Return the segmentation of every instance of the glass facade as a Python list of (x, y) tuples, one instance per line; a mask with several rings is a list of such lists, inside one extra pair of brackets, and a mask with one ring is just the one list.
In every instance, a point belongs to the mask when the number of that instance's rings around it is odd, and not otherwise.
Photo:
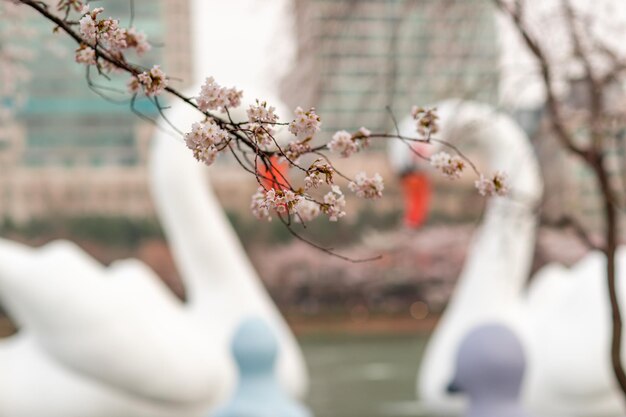
[[(125, 91), (126, 76), (113, 75), (109, 81), (98, 75), (96, 70), (92, 69), (88, 77), (85, 66), (74, 63), (73, 53), (77, 45), (62, 35), (53, 35), (51, 23), (34, 16), (28, 22), (36, 33), (30, 46), (34, 53), (34, 58), (29, 64), (32, 77), (26, 88), (26, 101), (17, 114), (17, 122), (24, 127), (26, 136), (21, 155), (21, 164), (29, 166), (63, 166), (67, 167), (116, 165), (129, 166), (137, 164), (139, 159), (134, 127), (142, 121), (130, 111), (130, 100)], [(159, 45), (163, 43), (163, 26), (160, 1), (150, 0), (134, 0), (134, 26), (139, 30), (145, 32), (154, 48), (139, 62), (133, 54), (128, 55), (129, 60), (147, 65), (160, 61), (162, 56)], [(120, 18), (121, 25), (129, 24), (131, 17), (130, 0), (103, 0), (98, 2), (98, 7), (104, 7), (106, 16)], [(156, 111), (150, 102), (144, 99), (134, 104), (137, 110), (152, 117), (156, 116)], [(96, 85), (114, 89), (108, 90), (88, 87), (88, 79)], [(94, 89), (112, 100), (103, 99)]]
[(315, 0), (307, 6), (307, 13), (300, 13), (300, 19), (312, 20), (310, 27), (314, 28), (314, 52), (319, 63), (320, 85), (316, 102), (326, 131), (331, 132), (341, 128), (354, 130), (363, 125), (376, 129), (392, 127), (391, 122), (385, 107), (389, 105), (398, 117), (406, 115), (412, 104), (426, 105), (445, 98), (462, 97), (493, 103), (497, 102), (498, 70), (498, 53), (494, 17), (489, 2), (482, 0), (358, 0)]

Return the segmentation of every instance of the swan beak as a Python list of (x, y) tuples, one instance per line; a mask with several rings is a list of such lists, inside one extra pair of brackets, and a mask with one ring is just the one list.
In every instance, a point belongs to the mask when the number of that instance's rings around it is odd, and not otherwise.
[(452, 394), (457, 394), (462, 392), (463, 391), (459, 385), (455, 380), (452, 380), (448, 385), (446, 389), (447, 393)]

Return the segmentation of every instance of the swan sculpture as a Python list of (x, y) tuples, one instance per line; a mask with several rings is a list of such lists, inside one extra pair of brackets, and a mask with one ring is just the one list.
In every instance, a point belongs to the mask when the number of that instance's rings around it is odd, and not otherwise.
[[(158, 212), (163, 216), (163, 224), (188, 289), (189, 303), (184, 305), (172, 295), (149, 268), (137, 261), (120, 261), (106, 269), (72, 243), (60, 241), (35, 249), (0, 239), (0, 299), (20, 328), (18, 335), (0, 341), (0, 417), (126, 417), (205, 416), (209, 407), (224, 399), (234, 385), (235, 373), (229, 350), (230, 338), (239, 317), (251, 313), (264, 319), (276, 333), (283, 353), (279, 359), (278, 374), (288, 392), (298, 395), (306, 391), (306, 372), (299, 348), (259, 281), (218, 203), (205, 182), (202, 169), (181, 144), (159, 132), (151, 152), (151, 181)], [(199, 49), (205, 24), (197, 15), (212, 11), (207, 2), (196, 0), (191, 5), (192, 29), (196, 31), (195, 57), (204, 56)], [(177, 113), (191, 114), (175, 106), (169, 116), (174, 119)], [(274, 105), (280, 104), (268, 95), (262, 95)], [(234, 1), (227, 3), (236, 9), (242, 5)]]
[(199, 332), (203, 325), (188, 319), (183, 307), (150, 270), (137, 261), (121, 261), (105, 269), (72, 243), (63, 241), (55, 242), (37, 250), (23, 247), (4, 240), (0, 243), (0, 289), (3, 304), (21, 328), (17, 335), (0, 342), (0, 364), (3, 370), (0, 380), (0, 416), (11, 417), (40, 415), (74, 417), (103, 416), (199, 416), (217, 398), (219, 378), (225, 374), (224, 364), (214, 360), (212, 354), (219, 349), (208, 333)]
[(502, 321), (519, 329), (520, 294), (523, 290), (529, 271), (533, 252), (536, 227), (535, 204), (540, 199), (542, 186), (537, 162), (532, 156), (532, 148), (524, 133), (513, 120), (486, 105), (451, 100), (438, 104), (442, 140), (449, 140), (460, 135), (465, 140), (474, 140), (480, 142), (486, 152), (490, 170), (500, 170), (510, 173), (510, 187), (516, 195), (523, 195), (525, 199), (523, 203), (507, 198), (495, 197), (488, 201), (481, 226), (475, 233), (458, 284), (438, 325), (431, 337), (424, 354), (418, 380), (418, 395), (429, 409), (442, 413), (460, 413), (463, 403), (459, 396), (452, 396), (445, 390), (452, 377), (454, 360), (459, 343), (468, 331), (478, 324), (489, 321), (494, 322)]
[[(464, 139), (476, 140), (486, 152), (489, 169), (506, 171), (509, 175), (512, 198), (493, 197), (488, 201), (481, 225), (476, 231), (455, 291), (426, 348), (418, 376), (418, 395), (428, 409), (439, 415), (460, 415), (465, 404), (464, 399), (447, 392), (446, 388), (452, 379), (454, 359), (460, 341), (472, 328), (488, 322), (501, 323), (512, 329), (520, 339), (528, 356), (528, 366), (523, 388), (523, 401), (532, 414), (540, 416), (594, 417), (623, 416), (625, 412), (622, 397), (613, 378), (610, 362), (610, 310), (604, 276), (606, 260), (601, 253), (592, 252), (570, 269), (554, 264), (542, 268), (527, 287), (536, 234), (536, 207), (540, 200), (543, 187), (536, 158), (526, 135), (510, 118), (485, 105), (471, 102), (448, 101), (439, 105), (441, 120), (441, 138), (449, 139), (462, 134)], [(618, 254), (618, 271), (626, 270), (626, 251), (621, 247)], [(619, 279), (619, 291), (623, 300), (626, 295), (626, 284)]]
[[(164, 415), (194, 416), (227, 396), (234, 387), (236, 376), (229, 349), (232, 334), (242, 318), (252, 314), (266, 320), (277, 335), (282, 351), (278, 364), (278, 374), (287, 392), (300, 397), (306, 389), (306, 371), (300, 351), (292, 335), (262, 286), (215, 197), (210, 191), (201, 165), (196, 162), (184, 145), (161, 132), (156, 136), (151, 153), (151, 181), (156, 205), (188, 290), (188, 303), (184, 304), (175, 298), (149, 268), (138, 261), (126, 260), (105, 268), (72, 243), (59, 240), (36, 250), (5, 240), (0, 241), (0, 297), (5, 307), (23, 330), (19, 334), (0, 343), (0, 417), (43, 415), (71, 417), (159, 416)], [(178, 121), (195, 114), (180, 106), (174, 106), (172, 112)], [(40, 392), (47, 394), (33, 402), (31, 394)]]

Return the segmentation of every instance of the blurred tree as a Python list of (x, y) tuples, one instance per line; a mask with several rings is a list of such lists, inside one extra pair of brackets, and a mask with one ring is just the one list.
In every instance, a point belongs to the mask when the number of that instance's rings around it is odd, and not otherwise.
[[(543, 2), (527, 0), (493, 0), (494, 5), (512, 22), (513, 31), (531, 56), (529, 67), (534, 74), (540, 91), (544, 93), (549, 124), (561, 147), (579, 159), (593, 173), (602, 203), (602, 211), (604, 222), (602, 243), (596, 243), (574, 217), (567, 216), (559, 223), (573, 226), (590, 246), (603, 252), (607, 259), (606, 276), (610, 298), (612, 326), (611, 361), (617, 382), (626, 397), (626, 376), (621, 359), (622, 332), (623, 328), (616, 287), (616, 252), (619, 241), (619, 226), (621, 214), (626, 206), (626, 193), (613, 174), (623, 171), (626, 161), (616, 156), (615, 145), (623, 146), (625, 121), (623, 83), (626, 78), (626, 51), (619, 35), (624, 26), (626, 12), (621, 1), (609, 0), (590, 2), (563, 0)], [(509, 48), (508, 54), (518, 55), (522, 49)]]

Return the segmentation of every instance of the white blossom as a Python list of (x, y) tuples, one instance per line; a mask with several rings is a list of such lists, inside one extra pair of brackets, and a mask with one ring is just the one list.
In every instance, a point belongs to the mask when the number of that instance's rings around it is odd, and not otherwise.
[(148, 43), (146, 35), (142, 32), (138, 32), (135, 28), (130, 28), (124, 31), (127, 48), (134, 48), (139, 56), (140, 56), (147, 52), (151, 49), (151, 45)]
[(333, 135), (332, 140), (327, 144), (327, 148), (331, 151), (339, 154), (343, 157), (349, 157), (354, 153), (358, 151), (358, 146), (356, 142), (353, 138), (352, 134), (344, 130), (342, 130), (337, 132)]
[(411, 115), (416, 121), (416, 130), (420, 135), (424, 136), (428, 136), (435, 133), (439, 130), (438, 120), (438, 116), (435, 109), (426, 109), (422, 107), (418, 106), (413, 106), (411, 110)]
[(225, 88), (216, 83), (213, 77), (207, 77), (202, 87), (199, 95), (196, 99), (199, 109), (202, 111), (218, 110), (225, 111), (226, 108), (235, 108), (240, 105), (243, 92), (234, 88)]
[(319, 131), (321, 127), (321, 119), (315, 112), (314, 107), (305, 112), (301, 107), (297, 107), (294, 112), (296, 117), (289, 125), (289, 131), (299, 139), (309, 139), (313, 137), (317, 131)]
[(250, 105), (247, 113), (248, 119), (250, 123), (255, 123), (266, 124), (264, 123), (274, 124), (278, 121), (279, 117), (275, 113), (275, 107), (271, 106), (268, 106), (267, 102), (264, 101), (260, 102), (257, 98), (256, 105)]
[(371, 131), (368, 129), (364, 127), (360, 127), (352, 136), (354, 141), (355, 140), (358, 144), (360, 149), (365, 148), (369, 145), (370, 141)]
[(168, 81), (165, 73), (161, 70), (159, 66), (155, 65), (149, 70), (132, 77), (131, 78), (128, 83), (128, 89), (131, 93), (136, 94), (142, 89), (147, 96), (155, 96), (160, 94), (168, 85)]
[(360, 172), (355, 176), (355, 180), (349, 183), (348, 187), (351, 191), (355, 192), (358, 197), (369, 199), (377, 199), (382, 197), (382, 192), (384, 188), (383, 179), (377, 172), (373, 177), (369, 178), (367, 176), (364, 172)]
[(270, 211), (274, 210), (280, 213), (293, 212), (303, 198), (302, 196), (288, 189), (284, 190), (271, 188), (269, 190), (265, 190), (260, 186), (252, 197), (251, 206), (252, 214), (261, 219), (271, 220)]
[(281, 161), (288, 159), (291, 163), (295, 164), (299, 163), (300, 157), (304, 154), (311, 151), (311, 148), (307, 140), (303, 141), (293, 141), (288, 143), (282, 150), (283, 156), (281, 156)]
[(96, 59), (95, 50), (89, 46), (82, 44), (75, 52), (75, 62), (80, 63), (87, 65), (96, 65)]
[[(90, 13), (86, 13), (79, 21), (80, 33), (84, 39), (91, 43), (95, 43), (97, 31), (96, 22)], [(90, 6), (84, 6), (88, 9)]]
[(435, 154), (430, 157), (430, 162), (433, 167), (438, 170), (442, 172), (447, 178), (452, 179), (456, 179), (460, 178), (462, 172), (466, 165), (465, 161), (458, 156), (452, 156), (445, 152), (440, 152)]
[(313, 162), (307, 171), (307, 174), (304, 180), (305, 189), (318, 188), (321, 184), (325, 183), (329, 185), (333, 185), (333, 178), (334, 168), (329, 164), (321, 161), (323, 160), (319, 159)]
[(126, 31), (119, 26), (119, 21), (111, 18), (101, 20), (97, 23), (100, 40), (105, 42), (111, 50), (118, 51), (127, 48), (126, 37)]
[(304, 198), (302, 198), (295, 207), (296, 214), (295, 219), (298, 222), (308, 222), (313, 220), (318, 217), (321, 211), (318, 203)]
[(360, 127), (357, 132), (358, 136), (361, 137), (370, 137), (371, 133), (372, 132), (368, 129), (364, 127)]
[(265, 190), (260, 186), (252, 197), (251, 204), (250, 208), (251, 208), (252, 213), (257, 219), (271, 221), (270, 208), (266, 200), (266, 194)]
[(206, 120), (208, 121), (193, 123), (191, 132), (185, 134), (185, 142), (188, 148), (192, 150), (194, 156), (197, 160), (209, 165), (214, 162), (218, 153), (217, 146), (227, 140), (228, 134), (222, 129), (212, 120)]
[(507, 176), (504, 172), (498, 171), (493, 174), (493, 177), (486, 177), (481, 173), (479, 180), (475, 180), (475, 186), (478, 190), (481, 195), (486, 196), (494, 196), (492, 195), (504, 196), (508, 193), (509, 189)]
[(345, 198), (339, 187), (335, 185), (331, 186), (331, 191), (326, 194), (323, 199), (324, 201), (324, 205), (322, 205), (322, 211), (328, 216), (329, 220), (335, 222), (340, 218), (345, 216), (347, 214), (344, 210), (346, 205)]
[(248, 120), (250, 124), (250, 128), (253, 132), (254, 137), (257, 143), (262, 146), (271, 146), (273, 141), (272, 136), (274, 133), (274, 125), (279, 120), (278, 115), (275, 114), (275, 107), (269, 106), (266, 101), (260, 102), (257, 98), (256, 105), (251, 105), (247, 111)]

